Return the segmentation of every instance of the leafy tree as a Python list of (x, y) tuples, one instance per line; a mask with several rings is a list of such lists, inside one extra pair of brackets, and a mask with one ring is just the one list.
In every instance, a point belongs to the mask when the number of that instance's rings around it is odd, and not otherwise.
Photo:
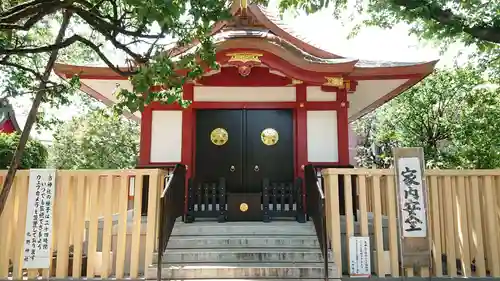
[(483, 76), (489, 77), (490, 82), (500, 84), (500, 1), (406, 0), (358, 0), (354, 1), (340, 0), (281, 0), (279, 4), (282, 11), (290, 8), (312, 13), (331, 6), (334, 18), (352, 21), (356, 23), (351, 35), (355, 35), (363, 26), (376, 26), (389, 29), (400, 23), (407, 23), (410, 27), (410, 32), (439, 45), (444, 49), (453, 43), (458, 42), (475, 47), (474, 59), (476, 71), (469, 69), (450, 71), (443, 71), (431, 77), (376, 112), (355, 122), (355, 128), (361, 136), (358, 151), (358, 161), (364, 166), (373, 166), (386, 167), (392, 164), (391, 147), (412, 145), (424, 147), (429, 166), (438, 167), (467, 167), (472, 168), (499, 167), (498, 158), (500, 140), (494, 130), (498, 130), (498, 112), (500, 108), (498, 89), (475, 89), (477, 85), (486, 82), (481, 78), (480, 71), (486, 71)]
[(455, 124), (455, 128), (452, 133), (451, 144), (450, 144), (453, 155), (452, 165), (465, 168), (500, 168), (500, 162), (500, 88), (489, 88), (485, 87), (476, 90), (464, 100), (464, 105), (461, 109)]
[[(392, 164), (392, 148), (398, 146), (397, 138), (394, 136), (377, 134), (379, 133), (378, 127), (385, 125), (381, 120), (385, 113), (388, 107), (386, 106), (373, 112), (369, 113), (361, 118), (353, 122), (353, 129), (357, 136), (356, 153), (355, 159), (361, 167), (368, 167), (389, 168)], [(386, 132), (390, 134), (394, 134), (394, 130), (387, 130)]]
[(361, 146), (358, 150), (358, 160), (362, 166), (370, 166), (374, 164), (380, 167), (386, 167), (392, 164), (392, 148), (400, 146), (420, 146), (424, 148), (427, 166), (442, 168), (500, 168), (500, 136), (498, 132), (500, 125), (498, 121), (500, 116), (500, 88), (487, 87), (488, 82), (482, 78), (481, 73), (470, 68), (459, 68), (452, 70), (440, 70), (370, 115), (366, 116), (355, 122), (356, 132), (369, 132), (361, 136)]
[[(24, 155), (21, 160), (19, 167), (22, 169), (37, 168), (41, 168), (45, 167), (48, 153), (46, 147), (39, 141), (34, 139), (30, 139), (27, 143)], [(0, 132), (0, 170), (9, 168), (10, 160), (14, 153), (19, 142), (20, 134), (8, 134)]]
[[(11, 93), (21, 92), (33, 95), (33, 104), (14, 156), (0, 196), (0, 214), (1, 214), (32, 127), (37, 117), (39, 107), (42, 102), (53, 103), (79, 83), (76, 76), (69, 85), (55, 79), (51, 73), (56, 60), (70, 58), (75, 53), (92, 53), (118, 74), (129, 78), (134, 87), (134, 91), (121, 90), (118, 95), (119, 102), (118, 111), (127, 109), (133, 112), (144, 108), (145, 104), (155, 101), (172, 103), (177, 101), (183, 105), (189, 104), (181, 96), (183, 82), (202, 74), (204, 67), (217, 68), (213, 43), (208, 35), (212, 23), (229, 17), (229, 2), (224, 0), (147, 1), (131, 0), (4, 0), (0, 5), (0, 69)], [(119, 68), (103, 50), (102, 46), (111, 46), (127, 56), (129, 64), (127, 68)], [(196, 38), (200, 43), (182, 57), (175, 57), (167, 49), (174, 46), (167, 40), (172, 39), (176, 41), (175, 46), (182, 47)], [(154, 92), (150, 90), (153, 85), (162, 86), (161, 90)]]
[(50, 155), (49, 161), (50, 165), (59, 169), (109, 169), (132, 168), (136, 165), (139, 147), (139, 126), (134, 122), (120, 116), (106, 114), (99, 110), (88, 113), (83, 116), (73, 118), (72, 120), (59, 126), (54, 135), (54, 141), (52, 146), (49, 151)]
[(464, 1), (442, 0), (356, 0), (354, 10), (351, 5), (353, 1), (343, 0), (280, 0), (281, 9), (296, 8), (312, 13), (327, 7), (333, 6), (335, 18), (340, 18), (344, 16), (346, 11), (353, 11), (350, 15), (350, 19), (362, 19), (360, 24), (355, 27), (354, 34), (362, 26), (376, 26), (384, 28), (391, 28), (395, 25), (402, 22), (410, 25), (410, 31), (424, 39), (430, 40), (446, 47), (451, 43), (458, 42), (477, 47), (477, 55), (480, 60), (479, 66), (487, 67), (495, 77), (500, 79), (500, 1), (486, 1), (472, 0)]

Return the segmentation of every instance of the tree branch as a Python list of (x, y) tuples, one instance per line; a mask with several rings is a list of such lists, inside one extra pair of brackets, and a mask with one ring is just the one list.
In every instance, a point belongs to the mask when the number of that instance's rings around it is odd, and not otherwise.
[(163, 28), (161, 32), (155, 40), (151, 45), (147, 52), (146, 53), (145, 57), (150, 57), (154, 49), (154, 48), (157, 44), (159, 40), (163, 37), (165, 31)]
[(135, 31), (128, 30), (119, 26), (119, 24), (112, 24), (102, 19), (91, 12), (82, 9), (78, 7), (73, 6), (69, 8), (76, 13), (90, 25), (94, 27), (99, 26), (102, 30), (106, 30), (110, 33), (114, 31), (118, 32), (124, 35), (143, 38), (151, 39), (155, 39), (161, 34), (144, 34), (140, 29)]
[(49, 52), (55, 50), (61, 49), (69, 46), (75, 42), (77, 41), (76, 35), (74, 35), (59, 43), (45, 46), (41, 47), (31, 48), (22, 48), (4, 49), (0, 49), (0, 55), (16, 55), (31, 54)]
[(42, 81), (43, 78), (42, 75), (31, 69), (15, 63), (9, 62), (5, 60), (1, 60), (0, 63), (0, 65), (8, 66), (20, 69), (26, 72), (30, 73), (35, 76), (38, 80)]
[(101, 51), (98, 46), (93, 43), (89, 40), (78, 35), (77, 35), (72, 36), (77, 38), (76, 40), (82, 43), (93, 50), (104, 62), (104, 63), (114, 71), (120, 75), (126, 77), (131, 76), (137, 73), (137, 71), (125, 71), (121, 70), (118, 66), (114, 65), (113, 64)]
[(429, 1), (403, 0), (395, 0), (394, 4), (408, 9), (409, 10), (414, 10), (418, 8), (426, 7), (429, 13), (419, 13), (419, 16), (426, 19), (436, 21), (441, 24), (453, 28), (457, 28), (477, 39), (488, 41), (494, 43), (500, 44), (500, 25), (489, 26), (485, 23), (479, 24), (481, 25), (471, 26), (467, 25), (465, 19), (455, 14), (449, 9), (445, 9), (434, 3), (430, 3)]
[(48, 14), (52, 11), (56, 10), (65, 5), (66, 3), (56, 0), (42, 0), (31, 3), (33, 4), (26, 6), (22, 9), (16, 10), (14, 13), (9, 10), (5, 13), (0, 18), (0, 23), (5, 24), (13, 24), (17, 22), (22, 19), (28, 18), (38, 14), (42, 14), (44, 15)]
[[(89, 40), (79, 35), (76, 34), (57, 44), (50, 45), (36, 48), (12, 49), (0, 49), (0, 54), (5, 55), (19, 55), (39, 53), (47, 52), (62, 49), (68, 47), (76, 42), (80, 42), (90, 48), (102, 59), (104, 63), (114, 71), (120, 75), (126, 77), (136, 74), (136, 71), (125, 71), (121, 70), (118, 66), (114, 65), (99, 48), (99, 47)], [(22, 70), (28, 71), (28, 69), (26, 68)], [(136, 53), (135, 56), (139, 56)], [(0, 63), (5, 65), (5, 63)], [(16, 67), (18, 66), (10, 65)]]
[(56, 12), (59, 7), (54, 7), (53, 9), (42, 12), (39, 13), (34, 15), (30, 18), (22, 25), (17, 24), (3, 23), (5, 24), (0, 23), (0, 30), (13, 30), (15, 29), (20, 30), (27, 31), (35, 24), (43, 18), (48, 15)]
[[(0, 194), (0, 215), (2, 214), (15, 177), (16, 172), (20, 162), (33, 125), (36, 119), (39, 107), (44, 95), (44, 91), (47, 86), (46, 79), (47, 81), (51, 73), (59, 52), (59, 49), (54, 49), (51, 53), (44, 70), (41, 81), (40, 80), (38, 88), (40, 90), (35, 96), (32, 106), (29, 113), (13, 158), (3, 184), (3, 188)], [(55, 44), (59, 44), (63, 39), (71, 18), (71, 12), (65, 10), (62, 22), (55, 40)]]
[(1, 13), (0, 14), (0, 19), (8, 16), (12, 14), (20, 11), (34, 5), (38, 5), (43, 3), (47, 1), (48, 0), (35, 0), (33, 1), (27, 1), (12, 7), (5, 11)]

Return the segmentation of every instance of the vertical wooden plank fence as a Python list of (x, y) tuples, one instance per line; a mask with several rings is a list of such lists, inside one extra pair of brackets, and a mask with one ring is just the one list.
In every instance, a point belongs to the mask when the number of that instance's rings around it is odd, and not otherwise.
[[(426, 268), (400, 268), (396, 194), (393, 170), (361, 169), (327, 169), (323, 171), (327, 208), (328, 234), (334, 252), (333, 256), (337, 266), (344, 268), (343, 273), (348, 274), (348, 255), (342, 255), (340, 248), (349, 253), (348, 236), (371, 236), (372, 258), (372, 273), (378, 276), (453, 276), (500, 277), (500, 234), (498, 226), (500, 222), (500, 170), (426, 170), (426, 177), (428, 192), (428, 227), (430, 227), (432, 271)], [(57, 177), (53, 221), (52, 261), (50, 270), (23, 270), (23, 234), (25, 229), (29, 171), (20, 171), (17, 175), (4, 212), (0, 218), (0, 225), (4, 226), (0, 234), (0, 278), (44, 277), (66, 278), (94, 277), (141, 278), (152, 261), (152, 255), (156, 248), (157, 228), (157, 210), (159, 195), (165, 184), (166, 170), (140, 170), (119, 170), (99, 171), (95, 170), (67, 171), (57, 171)], [(142, 207), (142, 183), (145, 176), (149, 177), (147, 220)], [(357, 222), (351, 207), (353, 203), (350, 195), (351, 182), (357, 185)], [(129, 198), (129, 178), (134, 177), (134, 196)], [(345, 204), (346, 215), (339, 215), (340, 203)], [(339, 198), (338, 190), (345, 187), (344, 198)], [(4, 180), (5, 172), (0, 170), (0, 183)], [(343, 186), (339, 183), (339, 175), (344, 177)]]
[[(345, 184), (356, 181), (358, 200), (358, 218), (357, 222), (348, 212), (341, 221), (346, 221), (345, 226), (329, 229), (329, 236), (334, 254), (342, 249), (349, 253), (348, 236), (370, 236), (372, 256), (372, 275), (381, 277), (414, 276), (484, 277), (488, 276), (500, 277), (500, 235), (499, 231), (500, 215), (500, 170), (427, 170), (425, 175), (428, 191), (427, 215), (431, 238), (431, 268), (400, 268), (400, 259), (397, 215), (398, 209), (394, 171), (389, 169), (326, 169), (322, 171), (325, 181), (325, 192), (339, 192), (338, 182), (327, 179), (343, 176)], [(343, 202), (327, 200), (327, 211), (327, 218), (331, 225), (336, 223), (338, 215), (335, 211), (340, 203), (350, 205), (349, 199)], [(345, 265), (349, 260), (344, 260), (343, 274), (349, 274)], [(349, 195), (350, 187), (343, 191)], [(354, 233), (349, 225), (354, 225)], [(343, 240), (342, 235), (347, 235)], [(342, 245), (342, 240), (347, 245)], [(338, 264), (340, 269), (343, 264)]]
[[(164, 186), (167, 171), (155, 169), (141, 169), (137, 170), (93, 170), (57, 171), (55, 197), (53, 209), (53, 236), (52, 249), (53, 255), (50, 270), (23, 270), (23, 250), (29, 175), (29, 171), (25, 170), (18, 172), (4, 212), (0, 218), (0, 225), (5, 226), (0, 233), (0, 279), (11, 277), (15, 279), (44, 277), (49, 278), (83, 277), (90, 278), (126, 277), (137, 278), (143, 277), (152, 260), (156, 236), (158, 195)], [(142, 185), (144, 177), (149, 177), (148, 192), (148, 218), (142, 213)], [(133, 209), (129, 209), (129, 177), (135, 177), (135, 189), (133, 201)], [(0, 171), (0, 183), (4, 183), (5, 171)]]

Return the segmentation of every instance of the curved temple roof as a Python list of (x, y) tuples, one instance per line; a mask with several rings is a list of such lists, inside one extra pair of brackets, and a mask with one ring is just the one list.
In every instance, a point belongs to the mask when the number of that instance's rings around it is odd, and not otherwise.
[[(302, 36), (281, 20), (278, 12), (257, 4), (249, 4), (246, 17), (252, 17), (254, 21), (254, 24), (258, 25), (278, 36), (292, 43), (311, 55), (326, 59), (343, 58), (342, 56), (329, 52), (314, 44)], [(225, 21), (214, 24), (211, 33), (213, 35), (228, 27), (235, 27), (230, 23)], [(240, 1), (234, 1), (231, 11), (233, 15), (233, 19), (241, 17), (241, 8), (236, 4)], [(199, 42), (195, 41), (187, 46), (180, 48), (173, 48), (171, 54), (175, 56), (185, 51)]]
[[(341, 76), (344, 80), (351, 80), (357, 82), (356, 92), (349, 95), (349, 119), (353, 120), (379, 106), (415, 84), (432, 72), (437, 61), (419, 62), (406, 62), (372, 61), (348, 58), (323, 50), (309, 42), (281, 21), (279, 15), (264, 7), (252, 3), (243, 13), (237, 4), (232, 6), (233, 19), (229, 21), (216, 23), (212, 28), (211, 34), (215, 40), (218, 54), (217, 59), (220, 64), (224, 66), (230, 58), (230, 53), (238, 52), (259, 54), (259, 60), (262, 65), (278, 71), (291, 78), (301, 80), (309, 85), (324, 85), (328, 78)], [(117, 84), (122, 87), (131, 88), (130, 82), (107, 67), (94, 67), (57, 64), (54, 71), (59, 75), (65, 77), (69, 77), (75, 74), (80, 74), (82, 90), (107, 104), (113, 104), (116, 100), (113, 94)], [(199, 42), (196, 40), (182, 47), (174, 47), (167, 51), (173, 57), (193, 51)], [(138, 114), (128, 117), (139, 118)]]

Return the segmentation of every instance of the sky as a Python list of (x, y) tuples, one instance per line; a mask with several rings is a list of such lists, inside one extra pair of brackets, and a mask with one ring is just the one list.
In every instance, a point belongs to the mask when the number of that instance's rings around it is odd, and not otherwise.
[[(286, 13), (283, 19), (289, 26), (305, 36), (310, 41), (326, 50), (341, 56), (370, 60), (383, 60), (412, 62), (417, 61), (427, 61), (439, 59), (438, 68), (452, 66), (458, 53), (468, 50), (459, 44), (451, 47), (446, 53), (441, 54), (438, 48), (419, 40), (413, 35), (409, 35), (409, 26), (401, 24), (390, 30), (385, 30), (375, 27), (363, 28), (355, 38), (347, 39), (353, 25), (333, 19), (332, 11), (327, 9), (311, 15)], [(23, 128), (31, 103), (27, 98), (13, 102), (16, 110), (16, 115), (19, 125)], [(61, 120), (69, 120), (83, 111), (74, 105), (58, 109), (48, 109), (53, 114), (58, 115)], [(40, 133), (34, 131), (31, 136), (50, 143), (52, 136), (52, 131), (44, 131)], [(277, 0), (271, 0), (270, 6), (276, 5)], [(120, 61), (121, 57), (116, 57), (114, 61)], [(107, 50), (108, 54), (114, 50)]]

